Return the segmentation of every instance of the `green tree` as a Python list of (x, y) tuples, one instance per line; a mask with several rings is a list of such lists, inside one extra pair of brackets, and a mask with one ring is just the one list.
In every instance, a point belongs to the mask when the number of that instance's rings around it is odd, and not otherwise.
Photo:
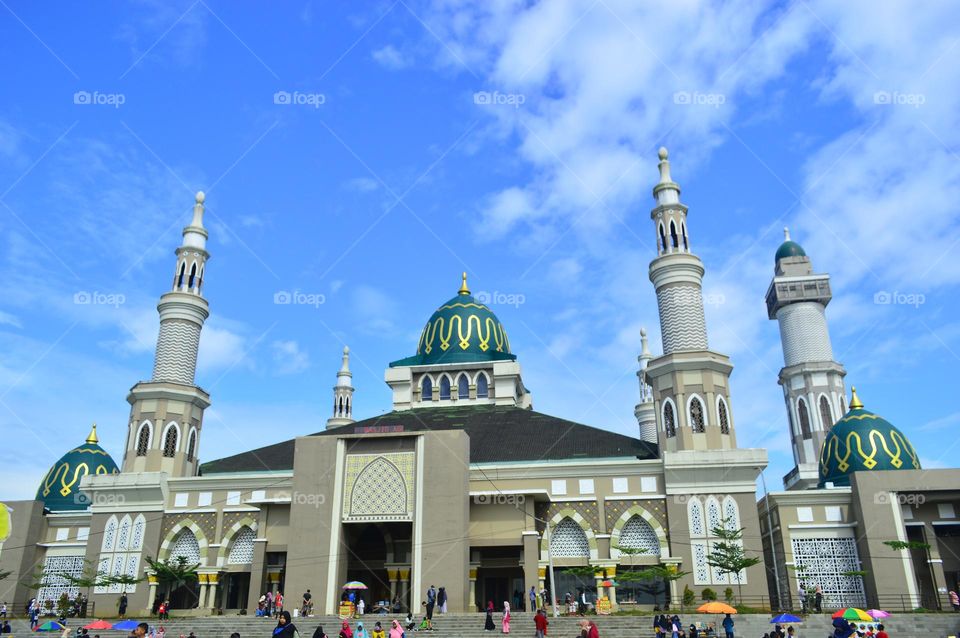
[(740, 575), (742, 571), (761, 562), (761, 558), (747, 556), (743, 548), (742, 537), (745, 528), (733, 529), (728, 524), (728, 520), (724, 517), (718, 526), (712, 529), (712, 533), (718, 540), (714, 542), (710, 552), (707, 556), (707, 563), (722, 574), (735, 574), (737, 583), (739, 597), (742, 604), (742, 586)]
[(694, 590), (690, 589), (689, 585), (685, 585), (682, 598), (682, 607), (688, 607), (694, 604), (695, 600), (695, 595)]
[(164, 598), (168, 598), (172, 591), (185, 584), (198, 581), (199, 563), (189, 564), (185, 556), (177, 556), (176, 558), (159, 561), (149, 557), (145, 559), (158, 582), (164, 589)]
[(618, 574), (618, 580), (622, 582), (640, 582), (643, 590), (653, 595), (655, 606), (659, 604), (659, 594), (664, 592), (664, 607), (667, 605), (666, 593), (669, 589), (669, 583), (681, 578), (690, 573), (679, 571), (674, 565), (655, 565), (639, 570), (631, 570)]
[(907, 549), (908, 550), (929, 550), (931, 546), (927, 543), (918, 541), (906, 541), (892, 540), (890, 541), (884, 541), (884, 544), (896, 551)]
[(729, 604), (733, 601), (734, 595), (733, 588), (727, 587), (724, 591), (724, 597), (725, 601)]
[(717, 595), (715, 591), (711, 588), (707, 587), (702, 590), (702, 600), (707, 601), (713, 601), (717, 600)]

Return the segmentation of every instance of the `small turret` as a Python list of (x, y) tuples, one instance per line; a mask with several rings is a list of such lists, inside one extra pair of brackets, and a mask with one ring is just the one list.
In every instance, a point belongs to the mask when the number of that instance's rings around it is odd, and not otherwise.
[(635, 407), (634, 413), (639, 427), (641, 440), (655, 444), (657, 443), (657, 429), (656, 414), (652, 388), (646, 378), (646, 372), (649, 362), (653, 358), (649, 348), (646, 329), (641, 327), (641, 353), (638, 357), (639, 367), (637, 374), (639, 380), (640, 394), (640, 401)]
[(334, 388), (334, 396), (333, 415), (327, 421), (327, 429), (350, 424), (355, 421), (352, 417), (353, 399), (352, 374), (349, 368), (349, 347), (344, 346), (342, 356), (342, 363), (337, 375), (337, 379)]

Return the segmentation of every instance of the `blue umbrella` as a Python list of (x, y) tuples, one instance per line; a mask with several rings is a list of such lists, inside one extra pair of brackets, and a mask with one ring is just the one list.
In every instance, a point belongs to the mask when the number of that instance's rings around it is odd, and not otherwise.
[(773, 618), (770, 622), (770, 624), (785, 623), (797, 623), (802, 622), (802, 619), (796, 616), (787, 613), (783, 613)]
[(130, 631), (135, 630), (139, 623), (135, 620), (124, 620), (114, 624), (112, 627), (113, 630)]
[(46, 632), (49, 631), (58, 631), (64, 629), (64, 625), (58, 622), (54, 621), (47, 621), (37, 627), (36, 631)]

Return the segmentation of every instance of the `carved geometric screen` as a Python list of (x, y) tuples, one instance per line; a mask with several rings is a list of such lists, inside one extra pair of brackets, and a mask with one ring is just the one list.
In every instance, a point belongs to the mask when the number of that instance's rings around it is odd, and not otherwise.
[(254, 546), (254, 531), (249, 527), (244, 526), (235, 536), (227, 561), (228, 564), (248, 564), (252, 562)]
[(639, 516), (633, 516), (622, 528), (618, 545), (630, 549), (642, 550), (641, 555), (659, 556), (661, 552), (659, 539), (648, 522)]
[(866, 603), (862, 579), (860, 576), (843, 576), (845, 572), (857, 571), (861, 568), (854, 538), (792, 538), (795, 565), (804, 568), (798, 572), (807, 588), (819, 586), (823, 593), (825, 608), (855, 607), (864, 608)]
[(688, 508), (689, 528), (691, 536), (704, 536), (706, 532), (704, 521), (702, 506), (698, 498), (692, 497), (688, 503)]
[[(111, 515), (105, 526), (101, 551), (97, 564), (98, 573), (114, 576), (128, 575), (136, 578), (138, 573), (145, 530), (145, 518), (141, 513), (133, 519), (127, 514), (118, 521), (116, 515)], [(136, 584), (124, 585), (115, 584), (107, 586), (95, 586), (95, 593), (119, 593), (123, 591), (133, 594), (136, 590)]]
[(705, 541), (696, 541), (692, 543), (694, 570), (694, 580), (695, 584), (710, 584), (709, 571), (709, 567), (707, 563), (707, 547)]
[(554, 557), (590, 557), (590, 547), (586, 534), (579, 524), (569, 518), (564, 518), (552, 531), (550, 546), (550, 551)]
[(409, 521), (413, 518), (415, 474), (415, 454), (411, 452), (347, 455), (342, 517), (345, 522), (376, 521)]
[(84, 567), (84, 556), (47, 556), (44, 561), (42, 585), (38, 592), (37, 597), (40, 601), (52, 600), (55, 604), (64, 592), (72, 599), (76, 597), (80, 592), (79, 586), (73, 584), (64, 576), (82, 577)]
[(188, 565), (193, 565), (201, 562), (199, 544), (197, 539), (193, 532), (189, 529), (183, 529), (176, 538), (170, 551), (170, 559), (175, 561), (181, 556), (185, 558)]

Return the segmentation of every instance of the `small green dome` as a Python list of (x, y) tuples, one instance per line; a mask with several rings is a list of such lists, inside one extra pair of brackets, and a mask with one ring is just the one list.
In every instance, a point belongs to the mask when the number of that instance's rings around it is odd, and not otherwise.
[(849, 411), (832, 427), (821, 448), (819, 463), (819, 488), (829, 482), (839, 486), (850, 486), (849, 473), (861, 471), (900, 470), (921, 469), (917, 453), (905, 435), (896, 427), (881, 417), (864, 409), (854, 387)]
[(802, 257), (806, 256), (804, 249), (797, 243), (791, 240), (787, 240), (782, 243), (778, 249), (775, 256), (775, 261), (779, 261), (781, 259), (789, 257)]
[(51, 468), (45, 476), (38, 489), (36, 499), (44, 502), (44, 507), (51, 511), (83, 511), (89, 506), (89, 499), (79, 491), (81, 479), (88, 474), (119, 474), (119, 468), (109, 454), (99, 447), (95, 423), (84, 444), (72, 449), (62, 456)]
[(457, 295), (439, 307), (431, 316), (422, 330), (415, 355), (390, 363), (391, 367), (403, 366), (512, 360), (517, 359), (510, 351), (509, 342), (505, 329), (494, 313), (485, 305), (472, 296), (466, 284), (466, 273), (464, 273), (462, 285)]

